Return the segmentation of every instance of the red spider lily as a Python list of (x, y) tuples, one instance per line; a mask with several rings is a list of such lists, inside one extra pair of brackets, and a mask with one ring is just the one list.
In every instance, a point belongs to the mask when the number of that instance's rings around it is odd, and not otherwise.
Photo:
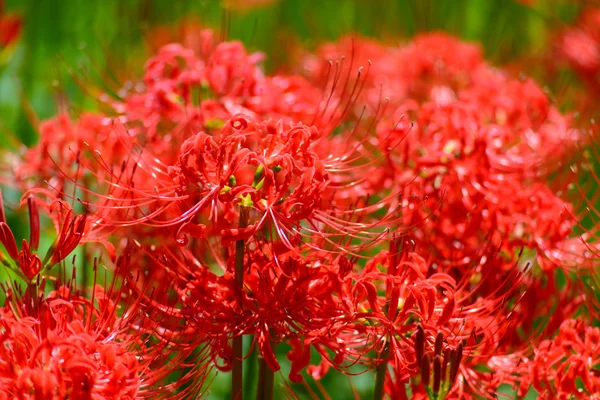
[[(124, 101), (112, 105), (128, 122), (143, 123), (144, 133), (151, 137), (171, 127), (170, 136), (184, 135), (204, 129), (221, 125), (223, 121), (238, 113), (243, 113), (253, 117), (257, 115), (275, 116), (274, 111), (286, 118), (303, 117), (307, 120), (319, 99), (318, 92), (299, 77), (264, 77), (257, 64), (264, 57), (258, 53), (248, 55), (240, 42), (225, 42), (217, 44), (208, 30), (203, 36), (202, 52), (197, 54), (178, 45), (166, 45), (147, 64), (142, 93), (127, 93)], [(131, 128), (135, 134), (139, 129)], [(307, 104), (302, 106), (302, 99)]]
[[(73, 124), (65, 114), (40, 126), (42, 144), (27, 152), (24, 162), (16, 168), (19, 184), (26, 189), (46, 182), (59, 193), (82, 197), (85, 203), (90, 192), (96, 191), (95, 183), (109, 181), (113, 191), (119, 184), (130, 185), (147, 179), (133, 173), (137, 170), (148, 170), (149, 178), (155, 175), (167, 175), (167, 166), (177, 163), (177, 151), (191, 132), (219, 130), (226, 120), (241, 112), (253, 117), (257, 114), (282, 117), (289, 122), (292, 118), (310, 121), (320, 99), (316, 90), (300, 77), (264, 78), (256, 64), (262, 56), (258, 54), (248, 55), (240, 43), (234, 42), (217, 44), (207, 31), (202, 53), (197, 56), (190, 51), (175, 45), (166, 46), (147, 64), (144, 84), (130, 85), (118, 93), (125, 98), (117, 101), (104, 100), (111, 109), (108, 117), (84, 114)], [(73, 191), (65, 177), (69, 177), (82, 191)], [(278, 92), (276, 101), (272, 98), (274, 90)], [(307, 105), (298, 104), (301, 98)]]
[[(70, 293), (66, 287), (39, 299), (20, 296), (15, 297), (11, 292), (7, 293), (10, 304), (14, 304), (13, 308), (8, 307), (3, 309), (2, 338), (3, 366), (2, 392), (14, 396), (27, 393), (26, 398), (74, 397), (79, 398), (134, 398), (138, 393), (142, 383), (138, 373), (144, 368), (139, 365), (135, 354), (128, 349), (129, 345), (125, 342), (102, 338), (102, 331), (110, 332), (113, 326), (105, 326), (102, 317), (109, 316), (111, 311), (105, 308), (108, 304), (98, 310), (90, 309), (90, 303)], [(30, 313), (18, 306), (19, 302), (31, 302), (33, 307)], [(93, 317), (93, 327), (89, 325), (90, 317)], [(98, 294), (99, 299), (104, 297)]]
[[(570, 215), (570, 206), (549, 191), (537, 177), (547, 173), (549, 154), (561, 161), (564, 154), (565, 139), (574, 146), (579, 135), (565, 119), (547, 105), (548, 101), (532, 83), (512, 81), (481, 66), (471, 77), (473, 83), (444, 100), (435, 98), (420, 105), (410, 100), (396, 112), (413, 116), (416, 123), (409, 128), (406, 124), (394, 124), (391, 136), (388, 129), (393, 123), (384, 123), (380, 135), (383, 148), (404, 139), (390, 155), (389, 178), (403, 186), (408, 182), (413, 182), (409, 189), (414, 188), (432, 197), (445, 188), (442, 208), (430, 219), (435, 223), (424, 225), (424, 233), (415, 233), (421, 244), (424, 236), (432, 239), (428, 248), (437, 253), (441, 250), (444, 258), (450, 257), (457, 262), (476, 253), (480, 241), (490, 233), (494, 243), (503, 242), (510, 255), (523, 246), (534, 248), (543, 255), (563, 246), (568, 239), (575, 222)], [(492, 101), (480, 97), (486, 85), (501, 93)], [(478, 71), (489, 78), (479, 83)], [(502, 115), (502, 121), (488, 122)], [(445, 243), (450, 246), (447, 250), (442, 250)], [(427, 212), (427, 208), (421, 208), (419, 212)], [(441, 233), (444, 239), (436, 238)]]
[(598, 377), (599, 352), (598, 348), (600, 329), (589, 326), (585, 321), (567, 319), (562, 322), (558, 335), (552, 340), (546, 340), (539, 343), (535, 350), (535, 356), (522, 365), (523, 373), (522, 377), (532, 383), (535, 388), (543, 399), (567, 399), (576, 396), (583, 399), (594, 399), (600, 391), (600, 381)]
[[(496, 390), (493, 383), (487, 378), (475, 379), (477, 367), (493, 362), (494, 357), (501, 355), (507, 347), (502, 341), (502, 337), (512, 331), (511, 324), (516, 322), (513, 317), (514, 309), (522, 302), (519, 290), (524, 274), (515, 272), (508, 274), (503, 282), (493, 282), (497, 278), (494, 273), (484, 273), (477, 284), (472, 282), (474, 276), (466, 273), (459, 282), (454, 284), (452, 278), (436, 272), (427, 279), (421, 274), (422, 284), (407, 285), (410, 281), (405, 278), (407, 270), (402, 262), (396, 270), (403, 272), (398, 276), (405, 286), (400, 290), (402, 302), (402, 313), (407, 319), (403, 331), (415, 332), (415, 322), (421, 324), (413, 335), (415, 352), (404, 349), (408, 362), (408, 368), (404, 367), (404, 378), (402, 373), (403, 367), (395, 362), (390, 364), (395, 371), (386, 387), (393, 392), (402, 390), (410, 375), (413, 394), (429, 392), (436, 393), (443, 398), (449, 393), (461, 398), (472, 395), (483, 396)], [(424, 337), (436, 337), (433, 354), (425, 361)], [(392, 290), (392, 296), (387, 295), (390, 309), (394, 305), (395, 297)], [(428, 267), (421, 263), (420, 274), (426, 273)], [(433, 291), (422, 285), (426, 282), (437, 289)], [(483, 390), (479, 387), (484, 381), (491, 385)], [(440, 340), (446, 343), (443, 358)], [(486, 289), (488, 283), (497, 285), (492, 290)], [(493, 253), (488, 253), (485, 258), (494, 258)], [(450, 358), (452, 348), (458, 353)], [(516, 305), (506, 306), (513, 300)], [(437, 371), (438, 364), (444, 371)], [(502, 370), (496, 369), (496, 373), (500, 374)], [(394, 324), (402, 323), (397, 319)], [(416, 290), (422, 291), (418, 296)], [(389, 349), (393, 349), (391, 341)], [(429, 343), (434, 343), (433, 338)]]
[[(223, 43), (215, 46), (213, 51), (203, 60), (195, 57), (191, 52), (174, 45), (163, 48), (158, 56), (149, 62), (145, 79), (147, 93), (127, 97), (126, 102), (114, 105), (116, 113), (126, 113), (120, 120), (128, 124), (126, 129), (121, 123), (87, 116), (73, 127), (63, 115), (60, 126), (42, 125), (42, 132), (63, 139), (42, 146), (28, 154), (29, 160), (27, 167), (18, 168), (20, 176), (35, 175), (34, 171), (43, 169), (47, 175), (42, 175), (61, 197), (74, 197), (80, 189), (84, 198), (78, 200), (87, 205), (89, 196), (98, 191), (94, 182), (106, 182), (109, 189), (108, 197), (98, 206), (104, 210), (119, 208), (132, 215), (154, 202), (157, 195), (171, 205), (170, 197), (178, 201), (180, 196), (168, 192), (175, 187), (168, 176), (174, 172), (169, 169), (176, 161), (142, 154), (144, 147), (163, 154), (176, 154), (177, 137), (184, 143), (182, 136), (188, 134), (189, 130), (205, 129), (209, 132), (224, 125), (224, 121), (237, 109), (254, 116), (252, 109), (271, 115), (288, 115), (313, 114), (319, 99), (315, 96), (305, 96), (310, 105), (299, 107), (297, 100), (303, 91), (316, 91), (299, 77), (269, 79), (262, 78), (255, 64), (258, 56), (248, 56), (239, 43)], [(190, 97), (203, 88), (205, 84), (212, 96), (217, 96), (220, 100), (202, 99), (198, 107)], [(107, 220), (99, 222), (95, 229), (105, 229), (111, 233), (119, 224), (114, 217), (103, 216)], [(283, 102), (262, 102), (261, 96), (271, 95), (276, 87)], [(158, 134), (158, 125), (166, 127), (177, 124), (166, 137)], [(92, 136), (94, 132), (107, 138), (100, 147)], [(164, 206), (150, 211), (144, 220), (151, 220)], [(136, 171), (145, 171), (152, 182), (139, 175)], [(121, 150), (123, 145), (129, 148), (131, 155), (125, 155)], [(78, 188), (69, 195), (71, 183)], [(74, 161), (77, 167), (75, 171), (70, 167)], [(72, 177), (69, 182), (64, 180), (65, 175)], [(267, 186), (271, 171), (267, 171)], [(232, 64), (231, 56), (238, 61)], [(284, 132), (280, 132), (276, 137), (281, 137)], [(297, 166), (294, 173), (300, 173)], [(196, 214), (190, 211), (190, 218)]]
[[(569, 128), (569, 119), (565, 119), (550, 105), (546, 95), (531, 81), (520, 82), (512, 79), (504, 73), (487, 65), (483, 60), (477, 47), (463, 43), (442, 33), (420, 35), (405, 46), (398, 49), (384, 47), (359, 38), (341, 40), (339, 45), (325, 45), (317, 67), (312, 66), (317, 61), (309, 58), (309, 72), (320, 79), (327, 60), (340, 58), (340, 54), (352, 54), (358, 60), (370, 59), (372, 64), (361, 94), (368, 92), (368, 87), (372, 85), (372, 90), (384, 90), (390, 86), (381, 82), (371, 83), (371, 79), (380, 81), (384, 79), (395, 84), (403, 84), (409, 88), (373, 96), (373, 101), (356, 102), (357, 105), (368, 104), (375, 108), (384, 96), (389, 98), (391, 112), (402, 106), (399, 115), (415, 109), (414, 101), (427, 104), (430, 100), (435, 106), (442, 106), (460, 101), (468, 103), (467, 110), (475, 109), (475, 121), (480, 120), (486, 125), (490, 125), (501, 135), (494, 143), (496, 151), (508, 156), (516, 150), (530, 148), (535, 151), (546, 151), (538, 144), (547, 140), (552, 150), (559, 150), (559, 143), (564, 139), (573, 140), (577, 139), (575, 130)], [(533, 129), (522, 137), (527, 140), (518, 146), (515, 140), (506, 135), (521, 135), (523, 129)], [(518, 165), (532, 157), (510, 160)], [(397, 117), (392, 119), (393, 125), (399, 121)], [(490, 97), (490, 91), (496, 95)], [(376, 70), (385, 67), (390, 69)], [(374, 62), (380, 58), (382, 62)]]
[[(239, 206), (252, 210), (250, 225), (243, 229), (221, 229), (220, 234), (225, 242), (249, 238), (268, 223), (289, 247), (293, 249), (292, 241), (299, 237), (319, 236), (335, 248), (334, 238), (348, 235), (354, 238), (376, 238), (377, 234), (363, 233), (376, 224), (367, 221), (363, 223), (351, 221), (350, 217), (375, 210), (382, 210), (388, 200), (372, 206), (357, 209), (350, 214), (344, 209), (338, 210), (331, 196), (343, 191), (348, 174), (359, 170), (361, 166), (347, 166), (350, 162), (357, 163), (363, 156), (321, 158), (316, 150), (323, 139), (318, 129), (300, 124), (285, 125), (272, 120), (256, 123), (246, 116), (239, 115), (226, 122), (218, 136), (211, 136), (203, 132), (192, 137), (182, 144), (177, 164), (168, 168), (168, 177), (156, 160), (143, 163), (139, 160), (133, 168), (123, 167), (133, 173), (138, 165), (144, 166), (152, 177), (154, 188), (144, 189), (144, 181), (134, 187), (136, 180), (122, 181), (110, 170), (103, 171), (116, 183), (108, 182), (109, 196), (101, 196), (102, 202), (97, 205), (83, 203), (90, 209), (97, 208), (94, 230), (106, 228), (142, 224), (149, 227), (173, 229), (176, 237), (186, 243), (185, 234), (201, 235), (209, 220), (213, 230), (218, 233), (219, 219), (226, 225), (231, 224)], [(335, 227), (332, 233), (323, 233), (321, 226)], [(334, 191), (328, 188), (330, 182), (336, 182)], [(385, 224), (392, 224), (395, 219), (389, 218)], [(308, 226), (299, 226), (306, 221)]]
[[(466, 281), (456, 285), (451, 277), (439, 273), (425, 278), (428, 268), (423, 259), (414, 254), (379, 254), (362, 272), (350, 272), (347, 261), (340, 263), (336, 274), (321, 280), (327, 282), (334, 278), (335, 285), (322, 293), (335, 292), (327, 308), (338, 312), (322, 330), (313, 325), (304, 338), (295, 335), (289, 340), (292, 350), (288, 356), (292, 363), (290, 378), (294, 383), (302, 380), (300, 372), (305, 371), (318, 380), (330, 367), (347, 372), (350, 366), (360, 364), (385, 363), (393, 371), (386, 383), (386, 392), (404, 399), (406, 392), (405, 386), (410, 380), (414, 395), (423, 395), (426, 389), (443, 396), (473, 396), (492, 393), (500, 383), (478, 372), (482, 365), (499, 365), (499, 359), (506, 348), (502, 343), (501, 337), (509, 331), (515, 306), (506, 307), (522, 280), (523, 274), (510, 275), (496, 290), (486, 294), (481, 284), (469, 289)], [(426, 328), (432, 338), (441, 330), (445, 333), (445, 360), (439, 356), (440, 371), (436, 372), (433, 355), (427, 367), (417, 360), (423, 359), (423, 344), (417, 345), (414, 340), (406, 337), (417, 329), (417, 323)], [(320, 367), (309, 366), (311, 361), (310, 352), (311, 346), (321, 354), (322, 359)], [(452, 349), (461, 354), (462, 362), (453, 356), (454, 361), (450, 361)], [(423, 375), (430, 375), (421, 368), (429, 368), (432, 375), (431, 381), (424, 381)], [(510, 375), (510, 365), (501, 370)], [(459, 384), (452, 387), (457, 376)], [(490, 382), (483, 389), (482, 382)], [(300, 335), (304, 330), (296, 330)]]
[[(553, 194), (539, 181), (539, 177), (552, 171), (548, 159), (561, 160), (570, 154), (569, 150), (582, 136), (571, 126), (571, 122), (550, 105), (546, 95), (532, 81), (517, 81), (484, 63), (476, 47), (467, 45), (441, 34), (422, 35), (399, 51), (358, 39), (341, 41), (340, 48), (350, 51), (358, 59), (397, 59), (403, 65), (395, 69), (377, 71), (377, 63), (370, 69), (377, 72), (368, 77), (404, 83), (406, 90), (395, 90), (389, 104), (397, 108), (393, 117), (384, 117), (379, 124), (378, 133), (381, 149), (393, 149), (386, 153), (388, 168), (373, 167), (366, 191), (376, 191), (397, 186), (409, 193), (402, 204), (417, 211), (405, 217), (405, 223), (412, 227), (419, 220), (429, 218), (430, 222), (414, 234), (422, 246), (424, 236), (432, 240), (422, 248), (440, 255), (439, 264), (449, 257), (452, 263), (469, 262), (477, 252), (479, 244), (489, 233), (496, 245), (502, 241), (511, 255), (522, 246), (534, 247), (543, 257), (556, 259), (557, 249), (566, 248), (572, 243), (570, 233), (576, 222), (571, 216), (570, 206)], [(442, 209), (435, 213), (428, 207), (412, 205), (411, 194), (437, 198), (443, 189)], [(334, 56), (336, 47), (325, 47), (323, 59)], [(376, 90), (378, 86), (366, 79), (365, 90)], [(319, 76), (318, 68), (309, 69)], [(543, 264), (557, 266), (558, 261)], [(393, 65), (391, 60), (380, 65)]]
[[(96, 274), (90, 298), (82, 295), (74, 287), (75, 277), (64, 283), (60, 270), (56, 279), (49, 276), (50, 268), (66, 259), (80, 244), (86, 228), (86, 216), (74, 216), (71, 210), (62, 206), (48, 208), (57, 224), (58, 236), (42, 261), (36, 255), (40, 232), (37, 202), (31, 197), (27, 197), (30, 218), (31, 236), (29, 243), (24, 240), (21, 251), (17, 253), (16, 241), (6, 222), (2, 202), (0, 197), (0, 226), (2, 230), (2, 242), (12, 260), (3, 259), (3, 263), (27, 282), (27, 290), (23, 292), (16, 283), (3, 286), (7, 299), (0, 328), (4, 364), (0, 361), (0, 369), (6, 370), (0, 382), (2, 392), (10, 394), (27, 393), (36, 396), (91, 398), (154, 398), (158, 395), (167, 395), (169, 386), (180, 398), (195, 393), (201, 389), (208, 366), (203, 359), (208, 354), (198, 347), (198, 331), (192, 336), (181, 325), (182, 321), (171, 322), (168, 315), (133, 294), (140, 290), (154, 293), (157, 299), (161, 299), (161, 293), (149, 286), (156, 283), (148, 273), (142, 282), (131, 261), (131, 250), (127, 248), (116, 264), (114, 281), (103, 288), (96, 284)], [(178, 385), (168, 384), (156, 392), (155, 385), (173, 372), (186, 368)], [(53, 280), (54, 291), (49, 294), (45, 291), (46, 283)], [(166, 298), (159, 302), (167, 308), (170, 304)], [(97, 260), (94, 260), (94, 273), (97, 273)], [(189, 365), (185, 359), (195, 360)]]
[[(226, 340), (244, 334), (253, 334), (260, 353), (272, 370), (279, 370), (279, 364), (273, 351), (278, 343), (294, 341), (305, 337), (315, 331), (322, 331), (331, 324), (332, 319), (342, 315), (336, 293), (340, 285), (337, 272), (324, 266), (312, 265), (281, 243), (276, 242), (259, 246), (247, 255), (248, 268), (244, 274), (244, 283), (241, 291), (234, 277), (233, 256), (222, 266), (224, 273), (221, 277), (194, 259), (193, 254), (184, 248), (155, 247), (143, 250), (151, 264), (148, 268), (157, 269), (153, 263), (175, 279), (182, 308), (165, 308), (154, 302), (155, 306), (176, 317), (190, 318), (197, 330), (206, 333), (205, 341), (211, 345), (213, 358), (219, 369), (226, 371), (231, 370), (231, 349)], [(297, 372), (291, 372), (290, 378), (294, 380)]]
[[(280, 369), (273, 350), (279, 342), (288, 342), (296, 349), (288, 356), (293, 361), (289, 379), (295, 382), (302, 380), (299, 373), (307, 368), (312, 377), (319, 377), (331, 366), (342, 370), (364, 358), (360, 363), (371, 363), (366, 355), (369, 350), (381, 347), (380, 338), (390, 329), (406, 332), (411, 330), (411, 324), (404, 326), (408, 318), (418, 318), (432, 326), (447, 323), (454, 310), (454, 300), (442, 302), (443, 297), (436, 299), (434, 282), (447, 290), (452, 290), (445, 282), (452, 279), (441, 276), (432, 277), (431, 284), (423, 283), (413, 289), (406, 280), (408, 276), (424, 278), (423, 260), (414, 254), (411, 261), (398, 265), (398, 271), (413, 266), (394, 279), (399, 286), (392, 290), (391, 304), (382, 294), (378, 299), (373, 279), (379, 279), (388, 275), (372, 270), (378, 262), (386, 258), (382, 255), (360, 274), (350, 273), (352, 265), (349, 260), (339, 259), (332, 264), (324, 263), (331, 254), (325, 253), (310, 265), (282, 243), (276, 243), (248, 253), (243, 288), (240, 293), (233, 278), (233, 266), (224, 266), (225, 275), (219, 277), (202, 265), (190, 266), (191, 254), (183, 249), (184, 255), (180, 262), (173, 258), (176, 254), (157, 247), (147, 252), (155, 262), (180, 279), (180, 295), (183, 305), (183, 310), (170, 310), (175, 315), (191, 315), (202, 331), (207, 332), (215, 356), (224, 359), (217, 364), (224, 370), (229, 370), (229, 347), (223, 339), (242, 334), (254, 334), (260, 352), (272, 370)], [(395, 351), (398, 366), (408, 367), (412, 346), (410, 341), (400, 341)], [(311, 347), (317, 349), (323, 358), (324, 369), (309, 367), (310, 359), (306, 357)], [(475, 309), (469, 308), (468, 314), (477, 315)], [(385, 326), (393, 322), (396, 328)]]
[[(88, 300), (71, 293), (65, 287), (38, 299), (9, 297), (10, 302), (30, 301), (34, 303), (34, 314), (29, 314), (15, 306), (11, 309), (4, 309), (2, 327), (3, 370), (2, 391), (8, 394), (29, 393), (36, 396), (51, 396), (85, 398), (155, 398), (156, 394), (152, 388), (157, 382), (177, 367), (170, 362), (163, 364), (169, 356), (165, 354), (160, 362), (161, 353), (175, 353), (163, 344), (158, 345), (149, 339), (143, 339), (145, 332), (128, 331), (125, 320), (119, 319), (115, 314), (116, 306), (106, 298), (101, 289), (96, 288), (92, 296), (101, 304), (95, 310)], [(144, 350), (150, 342), (156, 348)], [(125, 314), (131, 318), (131, 309)]]
[[(165, 329), (163, 320), (139, 299), (129, 298), (130, 286), (139, 283), (139, 278), (125, 278), (119, 286), (115, 280), (105, 288), (95, 284), (88, 298), (74, 289), (74, 275), (72, 281), (55, 283), (56, 290), (45, 294), (46, 279), (40, 279), (34, 284), (30, 284), (24, 293), (19, 287), (2, 286), (7, 298), (5, 307), (1, 310), (0, 339), (2, 343), (0, 367), (3, 377), (0, 381), (0, 388), (5, 395), (27, 398), (88, 398), (101, 399), (156, 398), (163, 396), (170, 398), (182, 398), (198, 392), (208, 371), (204, 359), (206, 352), (193, 350), (196, 342), (177, 333)], [(131, 271), (129, 259), (126, 255), (117, 262), (117, 277), (123, 269)], [(165, 379), (171, 374), (186, 368), (177, 384), (165, 384)]]

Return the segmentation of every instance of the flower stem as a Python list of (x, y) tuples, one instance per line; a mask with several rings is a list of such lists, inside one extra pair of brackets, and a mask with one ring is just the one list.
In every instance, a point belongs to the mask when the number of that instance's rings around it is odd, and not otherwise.
[(274, 377), (274, 373), (269, 367), (266, 363), (263, 357), (259, 355), (259, 375), (257, 391), (256, 400), (272, 400), (273, 396)]
[(382, 353), (381, 358), (385, 361), (383, 361), (377, 366), (376, 373), (376, 380), (374, 393), (373, 398), (375, 400), (382, 400), (384, 393), (384, 386), (386, 374), (387, 373), (389, 348), (387, 344), (384, 350)]
[[(241, 334), (233, 337), (232, 350), (233, 355), (232, 368), (232, 381), (231, 385), (232, 391), (232, 400), (243, 400), (243, 337)], [(244, 267), (244, 262), (245, 240), (237, 240), (235, 248), (235, 280), (238, 286), (239, 292), (239, 296), (240, 308), (242, 308), (242, 298)], [(239, 228), (242, 229), (246, 228), (248, 224), (248, 210), (243, 206), (240, 211), (239, 224)]]

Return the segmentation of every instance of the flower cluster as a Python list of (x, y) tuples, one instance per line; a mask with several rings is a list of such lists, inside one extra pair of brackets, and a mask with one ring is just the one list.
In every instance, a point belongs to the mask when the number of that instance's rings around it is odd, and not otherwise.
[[(41, 143), (26, 151), (14, 172), (30, 210), (32, 238), (19, 248), (3, 214), (0, 218), (0, 240), (7, 252), (4, 263), (28, 285), (26, 292), (5, 288), (9, 298), (0, 330), (3, 356), (1, 386), (9, 395), (26, 389), (34, 397), (129, 398), (164, 396), (192, 397), (207, 389), (206, 378), (212, 369), (232, 373), (232, 398), (242, 399), (243, 336), (249, 336), (259, 361), (258, 399), (272, 398), (274, 374), (284, 366), (281, 350), (286, 349), (289, 368), (284, 389), (334, 373), (351, 374), (376, 372), (375, 399), (493, 398), (500, 385), (508, 384), (525, 393), (531, 386), (543, 396), (598, 396), (593, 307), (585, 309), (590, 297), (570, 274), (589, 274), (598, 260), (593, 231), (579, 236), (573, 232), (582, 226), (579, 205), (568, 200), (578, 176), (564, 171), (573, 150), (586, 143), (569, 115), (562, 115), (535, 81), (517, 78), (485, 62), (478, 47), (441, 33), (424, 34), (401, 46), (391, 47), (363, 38), (348, 38), (323, 46), (303, 60), (300, 71), (270, 76), (262, 68), (263, 53), (249, 53), (240, 42), (219, 42), (211, 30), (200, 31), (191, 50), (176, 44), (165, 45), (146, 64), (143, 79), (127, 82), (114, 96), (102, 95), (104, 113), (59, 116), (40, 125)], [(78, 248), (86, 258), (99, 249), (110, 254), (106, 266), (115, 283), (80, 294), (54, 271)], [(38, 206), (53, 219), (58, 237), (43, 260), (37, 254), (40, 228)], [(46, 280), (55, 283), (49, 295), (43, 291)], [(580, 352), (573, 356), (565, 343)]]
[[(193, 382), (190, 386), (175, 396), (183, 397), (189, 393), (194, 393), (207, 375), (209, 364), (201, 361), (209, 356), (189, 333), (162, 318), (160, 313), (148, 314), (150, 310), (143, 299), (134, 296), (141, 287), (149, 288), (150, 281), (140, 277), (131, 261), (132, 252), (127, 248), (116, 262), (112, 272), (118, 277), (103, 286), (96, 283), (100, 275), (98, 258), (93, 260), (94, 284), (82, 292), (78, 288), (75, 264), (76, 253), (81, 242), (85, 225), (85, 216), (74, 216), (67, 205), (61, 204), (49, 212), (56, 220), (62, 220), (56, 239), (41, 261), (37, 251), (40, 238), (40, 224), (36, 201), (28, 197), (31, 232), (30, 241), (24, 239), (19, 252), (13, 233), (6, 223), (0, 198), (2, 243), (10, 258), (2, 257), (2, 263), (28, 284), (24, 287), (11, 282), (2, 285), (5, 302), (0, 311), (0, 372), (0, 397), (30, 399), (45, 398), (110, 399), (157, 398), (174, 398), (167, 377), (174, 372), (181, 372), (181, 383)], [(66, 260), (72, 255), (72, 276), (66, 280), (67, 269)], [(61, 219), (61, 209), (68, 209), (66, 219)], [(55, 276), (50, 275), (50, 269), (59, 269)], [(186, 363), (188, 358), (197, 362)]]

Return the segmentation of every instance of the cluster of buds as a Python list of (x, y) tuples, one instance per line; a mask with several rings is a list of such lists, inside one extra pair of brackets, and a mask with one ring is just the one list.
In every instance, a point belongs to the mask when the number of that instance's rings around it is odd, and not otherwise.
[[(456, 379), (464, 349), (462, 342), (454, 350), (447, 347), (442, 351), (444, 338), (441, 332), (435, 338), (434, 350), (433, 357), (425, 351), (426, 338), (424, 329), (419, 326), (416, 331), (415, 336), (415, 353), (418, 366), (420, 370), (420, 379), (428, 394), (432, 398), (437, 399), (439, 398), (444, 399), (453, 386)], [(414, 380), (418, 382), (419, 378)]]
[[(58, 235), (54, 243), (50, 246), (42, 260), (38, 255), (38, 250), (40, 239), (40, 218), (36, 199), (30, 196), (25, 198), (28, 207), (30, 227), (30, 240), (22, 239), (21, 251), (18, 249), (16, 239), (6, 220), (2, 196), (2, 191), (0, 191), (0, 241), (9, 257), (5, 257), (1, 254), (3, 264), (10, 270), (26, 280), (30, 281), (53, 266), (59, 263), (69, 256), (77, 247), (83, 236), (86, 225), (86, 215), (74, 215), (70, 209), (62, 203), (56, 203), (55, 219)], [(66, 214), (63, 208), (67, 208)]]

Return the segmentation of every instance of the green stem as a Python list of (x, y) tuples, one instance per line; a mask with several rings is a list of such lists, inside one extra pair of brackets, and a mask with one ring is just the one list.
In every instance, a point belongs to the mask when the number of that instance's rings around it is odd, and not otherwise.
[[(232, 367), (232, 382), (231, 386), (232, 390), (232, 399), (237, 400), (243, 400), (243, 335), (238, 335), (233, 338), (232, 349), (233, 356)], [(235, 258), (235, 280), (238, 286), (240, 307), (242, 307), (242, 298), (244, 267), (244, 262), (245, 240), (238, 240), (235, 247), (236, 251)], [(246, 208), (242, 207), (240, 212), (239, 223), (239, 228), (242, 229), (246, 228), (248, 224), (248, 212)]]
[(389, 346), (387, 345), (382, 353), (381, 357), (384, 361), (380, 363), (377, 367), (376, 372), (376, 381), (374, 393), (373, 398), (375, 400), (382, 400), (384, 393), (384, 386), (386, 374), (387, 372), (388, 362)]
[[(258, 372), (257, 368), (246, 368), (244, 372), (244, 393), (250, 393), (255, 391), (255, 386), (257, 382)], [(252, 365), (250, 366), (258, 365), (258, 355), (257, 346), (254, 346), (254, 350), (250, 354), (246, 361), (245, 360), (246, 365)]]
[(273, 400), (274, 373), (269, 367), (266, 363), (263, 357), (259, 355), (259, 375), (257, 391), (256, 400)]

